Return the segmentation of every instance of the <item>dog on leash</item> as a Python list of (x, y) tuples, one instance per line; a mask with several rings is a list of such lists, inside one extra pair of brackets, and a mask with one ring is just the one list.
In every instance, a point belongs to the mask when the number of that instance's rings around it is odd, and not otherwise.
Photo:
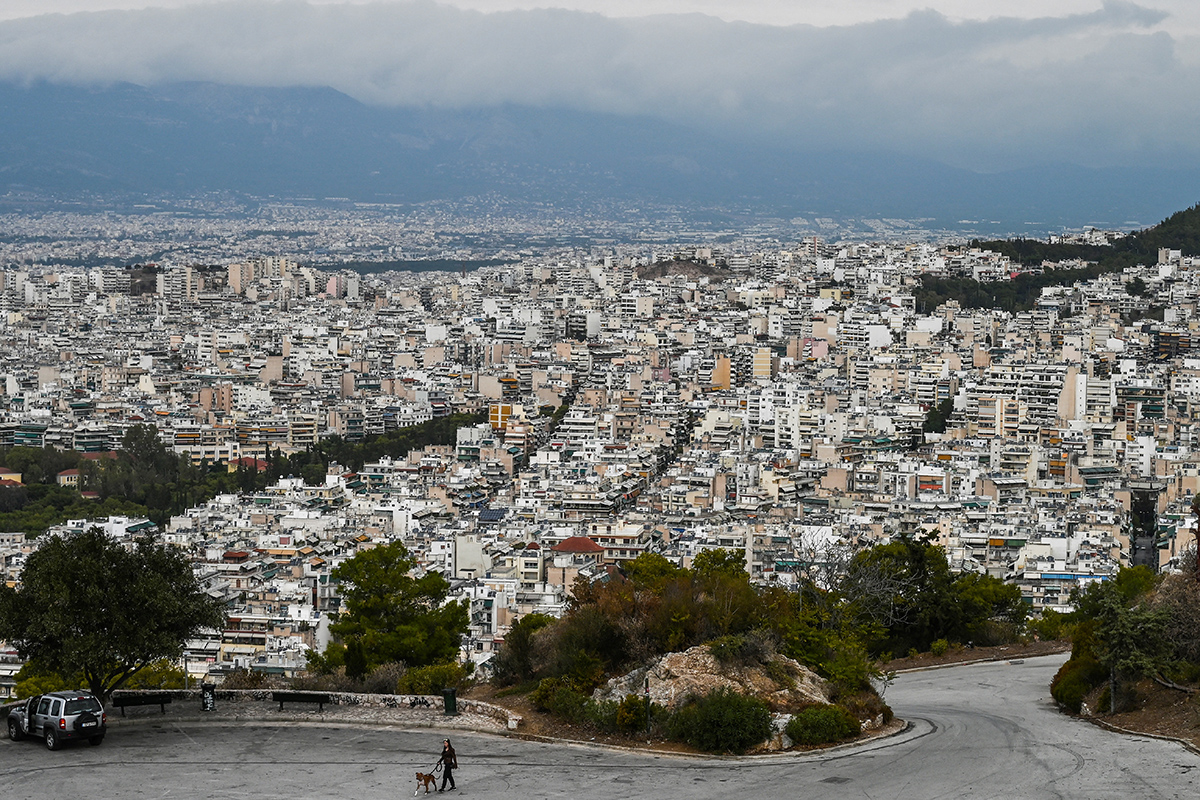
[(414, 796), (418, 794), (423, 784), (426, 793), (430, 793), (431, 788), (436, 788), (436, 776), (433, 774), (428, 774), (416, 772), (417, 787), (414, 792)]

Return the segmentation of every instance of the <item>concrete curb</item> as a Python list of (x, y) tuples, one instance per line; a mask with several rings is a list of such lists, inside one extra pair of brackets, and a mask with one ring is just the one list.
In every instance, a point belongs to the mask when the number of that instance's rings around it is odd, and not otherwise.
[(893, 671), (895, 675), (937, 670), (983, 663), (994, 663), (1004, 661), (1018, 662), (1031, 659), (1047, 657), (1071, 652), (1069, 646), (1063, 649), (1035, 655), (1021, 655), (1017, 654), (984, 658), (943, 664), (907, 668)]
[(1200, 748), (1188, 741), (1177, 737), (1150, 733), (1124, 728), (1094, 717), (1080, 717), (1093, 724), (1115, 733), (1133, 736), (1139, 736), (1177, 743), (1194, 754), (1200, 755)]
[(894, 730), (885, 729), (866, 737), (825, 747), (805, 750), (786, 750), (746, 755), (724, 755), (701, 753), (692, 753), (586, 740), (569, 739), (508, 731), (498, 731), (499, 735), (511, 738), (555, 744), (577, 745), (587, 747), (688, 759), (721, 760), (734, 761), (801, 758), (807, 756), (819, 756), (851, 749), (898, 736), (912, 729), (913, 723), (895, 719), (888, 727), (895, 726)]

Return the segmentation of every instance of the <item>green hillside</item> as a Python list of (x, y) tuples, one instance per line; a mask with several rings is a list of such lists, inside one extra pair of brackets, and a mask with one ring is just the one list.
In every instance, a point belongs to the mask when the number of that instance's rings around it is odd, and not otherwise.
[(1028, 266), (1040, 265), (1044, 261), (1082, 260), (1089, 263), (1083, 268), (1054, 270), (1039, 274), (1023, 274), (1011, 281), (981, 283), (972, 279), (925, 277), (916, 293), (917, 308), (928, 313), (947, 300), (956, 298), (964, 308), (998, 308), (1008, 311), (1028, 310), (1037, 302), (1043, 287), (1070, 284), (1082, 280), (1088, 280), (1107, 272), (1118, 272), (1129, 266), (1157, 263), (1159, 248), (1179, 249), (1185, 256), (1200, 255), (1200, 203), (1172, 215), (1157, 225), (1119, 239), (1110, 246), (1054, 244), (1028, 239), (993, 240), (989, 241), (973, 240), (969, 246), (990, 250), (1007, 256), (1015, 263)]

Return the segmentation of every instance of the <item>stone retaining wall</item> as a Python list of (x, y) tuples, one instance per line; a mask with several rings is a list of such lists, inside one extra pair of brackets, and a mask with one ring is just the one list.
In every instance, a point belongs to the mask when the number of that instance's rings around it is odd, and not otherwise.
[[(403, 721), (404, 712), (412, 710), (444, 712), (444, 698), (440, 695), (404, 695), (327, 692), (316, 690), (302, 690), (327, 695), (329, 699), (327, 706), (347, 708), (378, 709), (396, 709), (398, 720)], [(516, 730), (523, 718), (502, 707), (480, 701), (457, 697), (456, 705), (459, 712), (479, 715), (495, 719), (508, 730)], [(273, 690), (269, 689), (240, 690), (236, 689), (223, 689), (218, 686), (215, 690), (215, 699), (218, 704), (227, 703), (271, 702)], [(113, 697), (134, 696), (141, 694), (165, 694), (171, 696), (173, 702), (193, 701), (199, 703), (202, 691), (197, 688), (184, 690), (115, 691)]]

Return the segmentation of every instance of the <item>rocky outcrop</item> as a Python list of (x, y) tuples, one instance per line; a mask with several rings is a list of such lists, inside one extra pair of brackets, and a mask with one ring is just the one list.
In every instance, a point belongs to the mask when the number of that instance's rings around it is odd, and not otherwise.
[(651, 701), (667, 708), (674, 708), (685, 702), (689, 696), (702, 696), (720, 688), (728, 688), (743, 694), (755, 696), (767, 702), (774, 712), (787, 712), (805, 704), (829, 702), (827, 682), (794, 660), (780, 655), (774, 655), (769, 663), (748, 666), (724, 664), (713, 656), (708, 646), (701, 645), (682, 652), (668, 654), (649, 666), (611, 680), (595, 691), (594, 698), (620, 700), (629, 694), (643, 695), (648, 676)]

